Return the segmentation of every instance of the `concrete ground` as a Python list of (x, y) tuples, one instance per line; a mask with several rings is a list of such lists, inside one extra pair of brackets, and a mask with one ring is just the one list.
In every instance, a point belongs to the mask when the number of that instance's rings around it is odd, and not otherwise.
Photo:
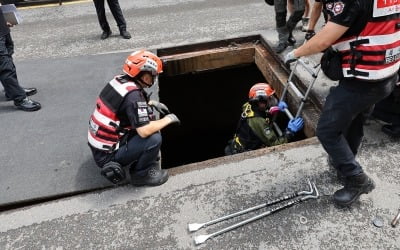
[[(399, 143), (380, 132), (380, 123), (372, 120), (366, 128), (366, 134), (358, 159), (375, 181), (377, 187), (372, 193), (365, 195), (351, 209), (336, 209), (331, 201), (331, 194), (341, 186), (326, 164), (326, 154), (315, 138), (278, 147), (260, 150), (227, 158), (220, 158), (172, 169), (170, 180), (162, 186), (150, 188), (137, 188), (127, 185), (115, 188), (100, 189), (110, 186), (99, 176), (86, 144), (87, 119), (91, 112), (94, 99), (105, 82), (118, 73), (127, 54), (138, 48), (155, 49), (255, 34), (260, 34), (272, 44), (276, 41), (273, 8), (260, 1), (182, 1), (176, 0), (142, 1), (120, 0), (133, 39), (125, 40), (116, 35), (104, 41), (99, 40), (100, 32), (92, 1), (85, 1), (58, 6), (20, 10), (25, 22), (12, 29), (16, 50), (15, 61), (21, 85), (38, 87), (39, 93), (33, 97), (43, 103), (43, 109), (34, 113), (16, 112), (11, 103), (0, 100), (2, 139), (0, 143), (0, 203), (4, 205), (51, 196), (66, 195), (84, 191), (95, 190), (88, 193), (7, 211), (0, 212), (0, 249), (268, 249), (400, 249), (399, 228), (393, 228), (388, 225), (400, 207)], [(213, 238), (198, 246), (193, 243), (194, 236), (214, 232), (239, 220), (234, 219), (202, 229), (195, 233), (188, 233), (187, 223), (200, 223), (307, 188), (307, 177), (315, 183), (321, 194), (319, 199), (306, 201), (230, 232)], [(332, 83), (321, 76), (314, 89), (323, 99)], [(374, 226), (372, 221), (379, 219), (383, 227)], [(109, 17), (113, 32), (117, 33), (112, 17)], [(301, 40), (304, 34), (297, 30), (295, 37)], [(268, 211), (264, 208), (245, 217)]]

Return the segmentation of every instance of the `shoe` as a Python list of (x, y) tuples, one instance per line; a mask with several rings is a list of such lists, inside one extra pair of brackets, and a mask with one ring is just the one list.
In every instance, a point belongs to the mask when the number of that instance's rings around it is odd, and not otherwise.
[(101, 36), (102, 41), (103, 40), (108, 38), (112, 33), (111, 31), (103, 31), (102, 35)]
[(276, 46), (278, 47), (275, 47), (275, 52), (279, 54), (280, 53), (284, 51), (288, 46), (288, 43), (280, 43)]
[(343, 207), (347, 207), (354, 203), (354, 202), (358, 200), (361, 194), (366, 194), (372, 191), (376, 187), (372, 179), (368, 177), (365, 173), (361, 173), (354, 176), (349, 176), (346, 178), (344, 188), (339, 190), (334, 193), (334, 202), (338, 205)]
[(296, 42), (296, 40), (291, 32), (289, 35), (288, 41), (289, 45), (293, 46)]
[(24, 111), (36, 111), (40, 109), (41, 109), (41, 104), (38, 102), (32, 100), (26, 97), (20, 101), (14, 101), (14, 105), (19, 109), (20, 109)]
[(308, 29), (309, 19), (308, 17), (303, 17), (302, 20), (302, 32), (307, 32)]
[(163, 184), (167, 181), (169, 176), (167, 171), (163, 169), (158, 169), (157, 167), (153, 167), (148, 170), (148, 171), (146, 176), (140, 176), (135, 174), (133, 170), (132, 172), (130, 168), (131, 180), (131, 184), (134, 186), (142, 186), (146, 185), (151, 186), (158, 186)]
[(387, 124), (388, 125), (383, 125), (381, 130), (386, 134), (393, 137), (400, 137), (400, 126), (391, 125)]
[(127, 31), (126, 30), (122, 30), (121, 29), (120, 34), (124, 39), (130, 39), (131, 38), (131, 34)]
[[(37, 93), (37, 89), (35, 88), (22, 88), (24, 91), (26, 95), (27, 96), (31, 96)], [(6, 93), (5, 96), (7, 101), (11, 101), (12, 100)]]

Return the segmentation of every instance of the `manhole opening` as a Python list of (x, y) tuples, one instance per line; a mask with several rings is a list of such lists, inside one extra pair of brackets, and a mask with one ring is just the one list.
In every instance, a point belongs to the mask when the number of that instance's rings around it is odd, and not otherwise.
[[(208, 160), (224, 156), (224, 149), (229, 139), (233, 137), (240, 117), (242, 104), (247, 101), (248, 91), (253, 84), (261, 82), (268, 82), (276, 91), (276, 95), (279, 99), (290, 74), (281, 61), (263, 39), (259, 36), (244, 37), (156, 50), (158, 55), (164, 62), (164, 72), (159, 78), (158, 96), (161, 102), (165, 103), (181, 120), (181, 126), (170, 126), (162, 130), (163, 140), (162, 149), (162, 168), (169, 168)], [(310, 99), (304, 106), (302, 113), (305, 123), (303, 131), (296, 136), (296, 141), (314, 136), (316, 120), (319, 115), (319, 105), (314, 105), (316, 99), (311, 92)], [(292, 114), (296, 113), (301, 101), (290, 88), (285, 99), (288, 104)], [(276, 121), (283, 132), (289, 119), (282, 113)], [(292, 81), (304, 93), (307, 87), (296, 77)]]
[[(203, 161), (214, 158), (224, 156), (224, 149), (227, 144), (228, 140), (232, 138), (236, 130), (241, 113), (241, 107), (247, 100), (247, 95), (250, 88), (253, 84), (260, 82), (267, 82), (255, 64), (245, 66), (235, 67), (207, 72), (193, 73), (168, 77), (161, 77), (159, 81), (159, 97), (161, 102), (167, 103), (169, 108), (173, 112), (180, 118), (182, 126), (171, 126), (166, 128), (162, 131), (163, 137), (162, 150), (162, 162), (163, 168), (168, 168)], [(277, 120), (280, 127), (284, 127), (288, 123), (288, 119), (283, 113)], [(295, 139), (305, 139), (304, 133)]]

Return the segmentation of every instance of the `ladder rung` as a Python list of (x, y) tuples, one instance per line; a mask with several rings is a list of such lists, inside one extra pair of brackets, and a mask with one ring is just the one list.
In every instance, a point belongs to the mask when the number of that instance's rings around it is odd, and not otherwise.
[(294, 84), (292, 81), (287, 82), (289, 83), (289, 85), (298, 97), (302, 99), (304, 98), (304, 96), (300, 91)]
[(294, 118), (290, 111), (287, 109), (284, 110), (284, 111), (288, 117), (289, 119), (293, 119)]

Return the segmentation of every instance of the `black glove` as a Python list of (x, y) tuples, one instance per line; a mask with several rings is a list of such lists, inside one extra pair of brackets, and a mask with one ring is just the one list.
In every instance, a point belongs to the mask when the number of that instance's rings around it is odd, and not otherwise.
[(305, 39), (308, 40), (309, 40), (316, 34), (314, 30), (307, 30), (305, 35)]
[(171, 113), (166, 105), (157, 101), (153, 100), (150, 100), (148, 103), (148, 105), (154, 107), (160, 114), (164, 115), (169, 114)]
[(164, 117), (168, 117), (171, 121), (170, 125), (171, 124), (177, 123), (175, 124), (180, 125), (180, 121), (176, 115), (171, 113), (169, 114), (168, 114)]

